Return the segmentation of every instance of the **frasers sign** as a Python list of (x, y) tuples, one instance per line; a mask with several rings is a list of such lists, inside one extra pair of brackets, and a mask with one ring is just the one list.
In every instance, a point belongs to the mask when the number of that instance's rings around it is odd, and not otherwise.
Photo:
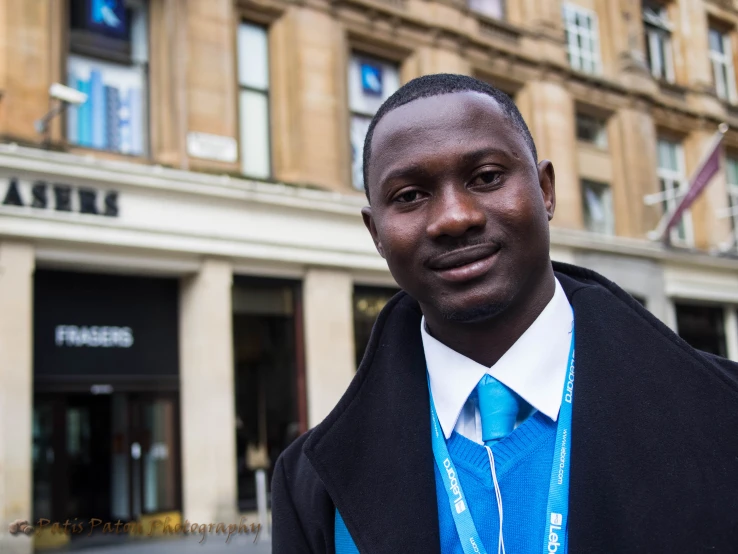
[(177, 376), (178, 369), (178, 280), (37, 270), (34, 276), (34, 370), (37, 376), (155, 377), (160, 376)]
[(127, 327), (92, 326), (58, 325), (55, 330), (56, 346), (86, 347), (121, 348), (130, 348), (134, 342), (132, 329)]
[(119, 196), (117, 191), (102, 191), (89, 187), (74, 187), (70, 185), (61, 183), (51, 183), (43, 180), (27, 181), (20, 180), (16, 177), (0, 180), (0, 195), (2, 206), (30, 207), (41, 210), (51, 210), (59, 212), (72, 212), (109, 217), (115, 217), (119, 216), (118, 200)]

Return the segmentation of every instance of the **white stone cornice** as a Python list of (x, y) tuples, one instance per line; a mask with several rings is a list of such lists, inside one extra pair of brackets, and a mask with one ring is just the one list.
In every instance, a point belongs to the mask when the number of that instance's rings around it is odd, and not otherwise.
[[(37, 180), (98, 189), (101, 193), (118, 190), (120, 210), (117, 218), (28, 207), (0, 206), (0, 235), (33, 241), (41, 248), (59, 247), (68, 252), (78, 248), (110, 253), (128, 250), (175, 255), (190, 259), (210, 255), (228, 257), (243, 268), (251, 263), (287, 265), (295, 270), (309, 266), (332, 266), (379, 275), (387, 272), (386, 264), (378, 255), (360, 217), (360, 209), (367, 203), (362, 196), (186, 171), (122, 161), (114, 161), (0, 144), (0, 178), (17, 177), (28, 205), (31, 183)], [(651, 260), (673, 268), (698, 268), (719, 273), (738, 271), (738, 258), (714, 256), (704, 252), (670, 249), (643, 239), (601, 236), (586, 232), (552, 227), (551, 246), (556, 258), (576, 261), (576, 252), (594, 252)]]
[(367, 202), (362, 195), (337, 193), (298, 186), (236, 178), (225, 174), (219, 175), (173, 169), (160, 166), (121, 161), (104, 160), (90, 156), (82, 156), (23, 147), (12, 144), (0, 144), (0, 167), (37, 174), (41, 173), (88, 182), (94, 185), (122, 186), (168, 190), (176, 193), (219, 197), (246, 202), (255, 202), (350, 215), (355, 215)]

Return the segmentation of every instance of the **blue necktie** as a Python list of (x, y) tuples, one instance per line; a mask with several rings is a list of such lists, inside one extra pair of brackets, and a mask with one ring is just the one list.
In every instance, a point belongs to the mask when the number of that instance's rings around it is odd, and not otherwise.
[(519, 408), (517, 396), (506, 386), (489, 375), (485, 375), (479, 382), (476, 388), (477, 392), (482, 426), (482, 438), (485, 445), (490, 447), (513, 431), (518, 414)]

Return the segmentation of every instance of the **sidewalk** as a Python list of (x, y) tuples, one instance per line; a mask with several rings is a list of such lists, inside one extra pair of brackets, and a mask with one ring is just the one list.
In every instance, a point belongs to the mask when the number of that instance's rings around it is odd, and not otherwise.
[(260, 537), (254, 543), (254, 537), (245, 535), (238, 536), (234, 535), (228, 544), (224, 536), (216, 537), (209, 536), (200, 544), (201, 536), (167, 539), (128, 540), (106, 545), (85, 546), (81, 542), (77, 548), (65, 548), (48, 552), (52, 553), (105, 554), (243, 554), (271, 554), (271, 541)]

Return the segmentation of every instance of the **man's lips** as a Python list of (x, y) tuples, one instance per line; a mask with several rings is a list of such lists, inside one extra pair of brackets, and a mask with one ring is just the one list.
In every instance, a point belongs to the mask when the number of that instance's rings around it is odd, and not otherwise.
[(428, 261), (427, 265), (430, 269), (439, 270), (446, 270), (461, 267), (482, 260), (491, 256), (499, 250), (498, 244), (487, 243), (485, 244), (461, 248), (453, 251), (433, 258)]
[(487, 243), (485, 244), (462, 248), (433, 258), (425, 265), (435, 271), (438, 276), (447, 281), (454, 282), (462, 282), (477, 278), (488, 272), (495, 260), (495, 254), (501, 249), (497, 244)]

